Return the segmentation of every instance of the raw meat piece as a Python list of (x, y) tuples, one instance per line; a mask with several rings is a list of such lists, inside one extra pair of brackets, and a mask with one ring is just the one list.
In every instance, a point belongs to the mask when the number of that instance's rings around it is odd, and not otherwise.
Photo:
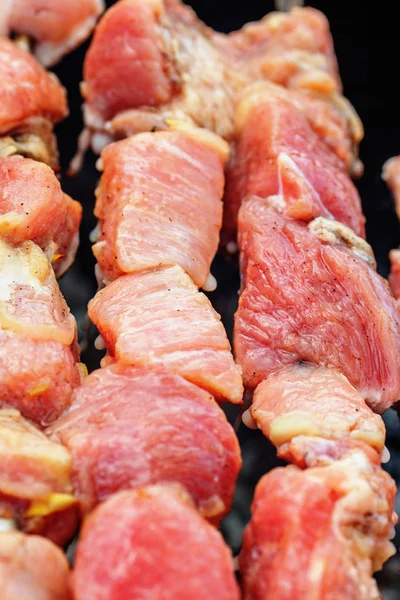
[(50, 261), (58, 257), (53, 264), (57, 275), (61, 276), (73, 262), (79, 241), (79, 227), (82, 211), (81, 205), (62, 192), (59, 182), (53, 172), (47, 165), (19, 156), (13, 156), (6, 158), (0, 159), (0, 236), (11, 243), (16, 244), (30, 240), (40, 246)]
[(374, 263), (372, 252), (367, 243), (356, 236), (347, 228), (333, 221), (319, 217), (309, 224), (289, 219), (272, 208), (266, 200), (255, 198), (244, 203), (239, 214), (239, 240), (243, 289), (235, 319), (234, 345), (237, 359), (243, 370), (245, 385), (254, 389), (265, 377), (287, 365), (305, 361), (336, 369), (344, 374), (373, 410), (381, 413), (400, 398), (400, 319), (386, 282), (371, 267)]
[(46, 162), (53, 167), (57, 165), (57, 154), (55, 138), (52, 131), (53, 125), (65, 117), (68, 113), (66, 98), (66, 92), (54, 74), (46, 72), (36, 60), (27, 52), (5, 38), (0, 38), (0, 80), (2, 84), (0, 88), (0, 157), (6, 157), (17, 153)]
[(88, 37), (94, 28), (97, 18), (104, 9), (104, 0), (81, 0), (77, 1), (65, 0), (3, 0), (0, 9), (0, 35), (7, 35), (12, 33), (29, 35), (34, 41), (33, 54), (44, 66), (51, 66), (60, 60), (62, 56), (75, 48)]
[(364, 136), (363, 126), (357, 114), (347, 99), (342, 96), (336, 96), (327, 102), (325, 97), (306, 90), (289, 89), (266, 81), (261, 81), (247, 87), (240, 99), (235, 116), (235, 130), (239, 135), (246, 124), (249, 114), (259, 103), (263, 103), (266, 98), (278, 100), (291, 105), (305, 117), (313, 131), (336, 155), (342, 162), (348, 171), (355, 176), (361, 176), (364, 167), (358, 158), (358, 147)]
[(116, 491), (167, 481), (183, 483), (191, 494), (201, 514), (217, 523), (229, 510), (241, 464), (239, 447), (236, 436), (221, 410), (210, 395), (176, 375), (153, 369), (123, 367), (117, 364), (93, 372), (75, 392), (73, 403), (67, 414), (63, 416), (46, 431), (53, 439), (57, 439), (71, 451), (73, 459), (73, 479), (75, 492), (85, 512), (89, 511)]
[(117, 361), (122, 364), (136, 366), (159, 366), (176, 373), (208, 391), (219, 400), (241, 403), (243, 390), (240, 370), (234, 363), (227, 337), (219, 316), (212, 307), (207, 297), (199, 292), (196, 286), (180, 267), (176, 266), (131, 274), (120, 277), (98, 293), (89, 303), (89, 316), (103, 337), (109, 356), (104, 359), (106, 363)]
[[(96, 28), (93, 41), (86, 55), (84, 67), (84, 75), (85, 83), (83, 91), (86, 100), (98, 117), (105, 120), (109, 119), (121, 111), (138, 105), (155, 106), (168, 102), (172, 93), (172, 85), (165, 55), (165, 47), (159, 20), (163, 11), (162, 0), (150, 0), (143, 2), (139, 0), (122, 0), (109, 9)], [(107, 55), (103, 51), (107, 45)]]
[[(383, 167), (383, 178), (387, 183), (393, 194), (397, 214), (400, 219), (400, 156), (389, 159)], [(391, 269), (389, 277), (389, 284), (398, 306), (400, 310), (400, 249), (394, 249), (389, 254)]]
[(71, 600), (69, 581), (69, 568), (67, 560), (63, 552), (48, 540), (38, 536), (28, 535), (18, 532), (2, 532), (0, 536), (0, 587), (2, 600)]
[(42, 425), (47, 424), (56, 418), (69, 405), (73, 389), (79, 384), (80, 378), (77, 362), (79, 354), (76, 338), (76, 324), (59, 289), (49, 262), (38, 246), (28, 240), (19, 246), (13, 246), (0, 239), (0, 278), (2, 283), (0, 292), (0, 406), (9, 405), (20, 410), (23, 415)]
[(239, 600), (239, 593), (234, 575), (232, 557), (219, 532), (199, 516), (193, 508), (187, 495), (181, 486), (159, 485), (132, 491), (120, 492), (98, 507), (84, 524), (77, 549), (75, 566), (72, 577), (73, 600), (163, 600), (203, 600), (208, 597), (217, 600)]
[(289, 366), (268, 376), (255, 390), (251, 411), (251, 415), (260, 429), (279, 448), (281, 456), (285, 450), (285, 446), (294, 438), (301, 435), (332, 439), (349, 438), (355, 440), (361, 440), (370, 445), (379, 452), (383, 451), (385, 439), (385, 429), (382, 419), (373, 413), (364, 400), (341, 373), (334, 370), (305, 363)]
[(400, 254), (400, 249), (395, 249), (390, 251), (389, 255), (391, 266), (391, 271), (388, 279), (391, 290), (395, 299), (398, 307), (400, 309)]
[(70, 405), (73, 391), (80, 383), (79, 363), (76, 363), (77, 357), (76, 347), (67, 346), (57, 341), (49, 340), (35, 340), (20, 333), (0, 329), (0, 406), (12, 406), (20, 410), (23, 415), (44, 426), (52, 422)]
[[(328, 95), (343, 90), (340, 78), (328, 21), (324, 14), (311, 7), (295, 7), (287, 13), (281, 12), (271, 12), (258, 22), (249, 23), (239, 30), (226, 35), (214, 33), (214, 40), (229, 59), (233, 67), (248, 72), (253, 80), (268, 79), (290, 88), (309, 89), (315, 92)], [(176, 0), (167, 0), (167, 4), (176, 3)]]
[(78, 502), (72, 495), (71, 471), (72, 459), (68, 450), (59, 444), (52, 442), (41, 432), (22, 417), (17, 410), (2, 408), (0, 412), (0, 519), (11, 519), (18, 524), (19, 528), (31, 533), (37, 533), (45, 536), (62, 545), (72, 538), (77, 526), (78, 516)]
[(390, 159), (384, 164), (382, 176), (386, 182), (393, 194), (397, 214), (400, 219), (400, 156), (397, 156)]
[(247, 197), (252, 195), (266, 198), (280, 193), (280, 182), (278, 160), (281, 153), (285, 154), (295, 163), (303, 177), (319, 196), (322, 203), (335, 219), (349, 226), (359, 235), (363, 237), (365, 233), (364, 225), (365, 219), (362, 213), (360, 198), (342, 163), (312, 129), (303, 114), (294, 106), (267, 89), (263, 89), (247, 96), (239, 106), (236, 112), (238, 137), (237, 146), (227, 173), (227, 185), (224, 203), (224, 234), (226, 238), (234, 238), (237, 225), (237, 214), (242, 201)]
[(208, 281), (211, 263), (219, 245), (219, 233), (222, 222), (222, 197), (224, 185), (224, 163), (228, 154), (228, 145), (214, 134), (195, 128), (184, 128), (183, 130), (140, 134), (108, 146), (102, 152), (104, 171), (96, 194), (97, 198), (95, 213), (100, 222), (100, 237), (93, 250), (105, 280), (109, 282), (122, 274), (158, 267), (178, 264), (189, 274), (198, 287), (210, 286)]
[(381, 597), (372, 575), (394, 552), (394, 547), (388, 540), (396, 520), (393, 510), (395, 487), (393, 480), (381, 469), (377, 453), (375, 463), (360, 449), (356, 449), (332, 464), (303, 471), (293, 466), (275, 469), (262, 478), (257, 487), (252, 509), (252, 518), (245, 532), (240, 560), (245, 600), (309, 600), (311, 589), (315, 598), (327, 600), (342, 598), (349, 600), (377, 600)]

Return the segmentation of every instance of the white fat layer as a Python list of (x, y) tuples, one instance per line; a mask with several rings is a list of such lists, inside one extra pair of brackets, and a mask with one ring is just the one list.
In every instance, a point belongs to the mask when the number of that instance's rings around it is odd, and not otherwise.
[(388, 448), (385, 446), (383, 450), (382, 455), (381, 462), (384, 464), (389, 462), (391, 457)]
[(98, 350), (104, 350), (106, 347), (105, 342), (102, 336), (100, 334), (96, 339), (94, 343), (95, 348)]
[(231, 254), (235, 254), (238, 250), (238, 246), (237, 246), (236, 242), (231, 241), (226, 244), (226, 248), (227, 252)]
[(42, 289), (42, 282), (32, 274), (29, 261), (21, 259), (16, 251), (0, 240), (0, 301), (7, 302), (11, 299), (12, 292), (16, 283), (32, 287), (37, 293)]
[(249, 428), (252, 429), (257, 429), (258, 427), (256, 422), (252, 417), (250, 409), (248, 409), (243, 413), (242, 418), (243, 423)]
[(1, 518), (0, 519), (0, 533), (9, 532), (16, 530), (16, 525), (13, 519)]
[(201, 287), (205, 290), (203, 291), (211, 292), (216, 290), (217, 286), (217, 282), (214, 276), (210, 273), (209, 273), (205, 282), (203, 286)]
[(94, 229), (90, 232), (89, 238), (92, 243), (96, 243), (98, 241), (101, 229), (100, 224), (99, 222), (98, 222)]
[(113, 137), (105, 133), (98, 132), (93, 134), (91, 138), (91, 145), (92, 149), (95, 154), (100, 154), (103, 149), (109, 144), (115, 141)]

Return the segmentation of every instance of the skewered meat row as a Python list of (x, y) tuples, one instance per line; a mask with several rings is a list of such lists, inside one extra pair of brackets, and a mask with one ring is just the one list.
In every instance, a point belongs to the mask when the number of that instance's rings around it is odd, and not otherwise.
[[(279, 92), (304, 110), (311, 125), (317, 132), (328, 130), (328, 141), (345, 165), (356, 174), (363, 169), (357, 158), (358, 145), (363, 136), (362, 126), (353, 108), (341, 95), (341, 85), (326, 17), (311, 8), (295, 9), (288, 14), (272, 13), (258, 23), (250, 24), (230, 35), (217, 34), (201, 23), (190, 8), (176, 0), (154, 1), (122, 0), (105, 13), (99, 24), (85, 60), (82, 90), (85, 99), (84, 112), (86, 126), (91, 133), (93, 150), (97, 152), (110, 140), (141, 131), (167, 128), (170, 118), (188, 121), (214, 131), (229, 140), (234, 136), (233, 121), (237, 102), (246, 86), (261, 79), (281, 84), (288, 88)], [(87, 133), (82, 137), (86, 143)]]
[[(86, 124), (94, 134), (92, 144), (96, 152), (108, 139), (151, 128), (166, 128), (170, 119), (191, 120), (231, 139), (236, 136), (237, 148), (228, 177), (226, 235), (228, 240), (234, 231), (237, 211), (245, 196), (259, 194), (242, 207), (243, 220), (239, 240), (247, 254), (242, 254), (244, 300), (237, 316), (244, 322), (240, 335), (245, 382), (253, 387), (277, 368), (304, 360), (337, 369), (347, 366), (345, 358), (351, 358), (351, 366), (345, 371), (359, 390), (360, 394), (343, 378), (339, 399), (349, 394), (356, 414), (358, 402), (372, 429), (357, 429), (357, 420), (333, 423), (321, 432), (329, 439), (319, 438), (311, 420), (299, 421), (303, 431), (296, 430), (297, 419), (282, 426), (294, 430), (284, 441), (285, 455), (303, 468), (322, 467), (321, 478), (330, 495), (344, 496), (339, 512), (347, 518), (350, 540), (359, 537), (359, 529), (366, 532), (359, 545), (364, 547), (364, 559), (348, 590), (352, 597), (377, 597), (371, 574), (392, 552), (388, 539), (393, 516), (393, 487), (378, 465), (377, 476), (386, 482), (380, 497), (375, 494), (379, 486), (368, 491), (370, 515), (354, 491), (368, 476), (382, 449), (382, 431), (362, 397), (381, 412), (398, 398), (398, 318), (387, 288), (374, 272), (374, 259), (371, 249), (359, 236), (364, 236), (364, 221), (357, 192), (346, 175), (346, 169), (359, 173), (355, 147), (362, 136), (362, 125), (337, 92), (341, 89), (334, 59), (322, 63), (329, 68), (315, 71), (309, 65), (297, 80), (308, 92), (293, 91), (299, 72), (281, 80), (290, 90), (258, 84), (245, 92), (233, 125), (233, 116), (244, 86), (254, 80), (238, 67), (242, 48), (237, 52), (235, 72), (229, 69), (229, 38), (202, 32), (193, 14), (176, 2), (140, 4), (124, 1), (109, 11), (101, 22), (85, 63), (83, 92), (86, 98)], [(248, 566), (264, 555), (261, 543), (245, 545), (242, 557), (245, 592), (249, 598), (265, 598), (265, 590), (251, 589)], [(353, 489), (340, 490), (329, 475), (355, 466), (359, 469)], [(212, 78), (196, 70), (195, 56), (189, 53), (193, 47), (213, 65)], [(306, 287), (301, 301), (315, 303), (315, 311), (299, 311), (298, 290), (291, 281)], [(273, 257), (284, 284), (273, 274), (265, 247), (271, 248), (269, 234), (273, 235)], [(110, 67), (107, 57), (124, 70), (124, 85), (113, 89), (112, 80), (121, 79)], [(312, 577), (313, 589), (321, 589), (324, 570), (316, 565)], [(126, 62), (127, 40), (141, 60), (131, 65)], [(350, 543), (346, 547), (345, 565), (354, 561), (358, 550)], [(333, 56), (329, 33), (325, 27), (325, 56)], [(382, 354), (376, 362), (369, 338), (379, 343)], [(207, 102), (209, 114), (198, 100), (199, 91), (216, 102)], [(285, 588), (288, 598), (294, 596), (296, 577)], [(134, 70), (135, 90), (127, 84), (130, 65)], [(260, 41), (256, 26), (250, 26), (250, 39)], [(270, 29), (277, 29), (288, 20), (282, 15)], [(331, 551), (339, 550), (341, 539), (332, 539)], [(253, 109), (256, 113), (261, 102), (262, 106), (250, 127), (248, 121)], [(377, 560), (373, 549), (374, 543), (384, 548)], [(343, 358), (336, 351), (336, 341), (343, 343)], [(348, 328), (360, 327), (354, 342)], [(261, 571), (257, 580), (261, 588), (267, 577)], [(337, 515), (332, 510), (326, 514), (328, 525)], [(375, 311), (370, 329), (367, 310)], [(254, 210), (254, 222), (250, 220), (249, 204)], [(285, 330), (287, 316), (293, 329)], [(317, 327), (321, 328), (316, 340), (312, 338)], [(391, 350), (384, 357), (386, 340)], [(319, 83), (324, 96), (315, 93)], [(282, 55), (282, 43), (274, 56)], [(275, 598), (285, 597), (281, 588)], [(306, 58), (320, 59), (315, 52)], [(292, 18), (305, 13), (293, 11)], [(323, 317), (328, 316), (325, 333)], [(276, 327), (270, 336), (269, 325)], [(339, 585), (332, 591), (336, 598)]]
[[(234, 433), (214, 399), (241, 403), (243, 390), (241, 375), (233, 360), (228, 340), (219, 316), (180, 264), (191, 273), (198, 256), (202, 256), (202, 282), (208, 277), (213, 256), (204, 243), (203, 235), (216, 252), (222, 217), (223, 172), (227, 145), (214, 134), (193, 128), (141, 134), (116, 143), (102, 151), (103, 171), (97, 194), (97, 213), (100, 218), (100, 237), (93, 249), (102, 262), (97, 276), (104, 282), (104, 271), (113, 278), (121, 272), (121, 266), (128, 271), (101, 289), (89, 304), (89, 315), (101, 334), (107, 353), (102, 362), (103, 368), (91, 374), (75, 394), (69, 412), (49, 427), (48, 434), (68, 446), (72, 453), (75, 488), (86, 513), (98, 502), (120, 489), (167, 480), (183, 483), (193, 495), (201, 513), (217, 523), (229, 509), (240, 464), (239, 447)], [(132, 230), (144, 242), (132, 249)], [(204, 202), (207, 208), (200, 223), (198, 217)], [(150, 215), (159, 228), (150, 229)], [(161, 154), (164, 168), (158, 168)]]
[(82, 370), (76, 336), (76, 324), (58, 287), (52, 265), (59, 274), (63, 273), (73, 260), (78, 242), (78, 232), (81, 215), (81, 206), (64, 194), (52, 170), (44, 164), (18, 155), (0, 159), (0, 278), (1, 282), (0, 307), (0, 520), (32, 533), (40, 533), (60, 544), (69, 540), (76, 529), (79, 517), (78, 503), (72, 494), (71, 472), (72, 464), (71, 456), (67, 449), (49, 439), (34, 425), (43, 426), (51, 422), (69, 406), (74, 388), (80, 384)]
[(0, 384), (1, 405), (9, 403), (20, 410), (22, 414), (40, 425), (48, 424), (64, 411), (70, 402), (73, 389), (80, 381), (77, 363), (79, 354), (76, 337), (76, 324), (59, 290), (49, 259), (61, 275), (73, 260), (78, 241), (78, 231), (81, 215), (81, 206), (64, 194), (54, 174), (46, 165), (22, 157), (14, 156), (0, 160), (0, 215), (1, 231), (0, 252), (2, 257), (0, 271), (2, 281), (0, 304), (1, 343)]
[(381, 413), (399, 399), (400, 324), (396, 307), (386, 282), (377, 275), (374, 256), (368, 244), (359, 235), (363, 235), (363, 223), (358, 196), (343, 169), (323, 141), (304, 133), (304, 118), (295, 106), (276, 101), (266, 89), (244, 99), (238, 109), (238, 140), (226, 199), (236, 198), (236, 207), (243, 201), (238, 218), (238, 238), (242, 283), (239, 307), (235, 317), (234, 346), (247, 388), (255, 391), (247, 422), (259, 427), (277, 447), (280, 456), (297, 465), (267, 474), (258, 485), (249, 526), (246, 530), (240, 560), (245, 600), (309, 598), (311, 593), (324, 600), (331, 598), (379, 599), (379, 593), (372, 575), (395, 550), (389, 540), (397, 518), (393, 511), (395, 490), (392, 480), (379, 466), (384, 440), (383, 425), (370, 409)]
[(0, 35), (6, 35), (15, 34), (21, 38), (30, 37), (23, 42), (28, 45), (33, 42), (33, 52), (37, 60), (46, 66), (51, 66), (60, 60), (63, 56), (76, 47), (88, 37), (94, 28), (97, 18), (104, 9), (104, 0), (79, 0), (79, 2), (71, 2), (67, 0), (20, 0), (3, 0), (0, 9)]
[[(215, 135), (191, 126), (172, 123), (170, 131), (144, 133), (114, 144), (102, 152), (102, 166), (104, 170), (97, 194), (98, 236), (94, 249), (101, 262), (97, 271), (99, 281), (108, 283), (89, 304), (89, 315), (97, 327), (107, 350), (100, 369), (92, 373), (75, 392), (70, 409), (45, 431), (50, 438), (65, 445), (72, 454), (72, 484), (83, 514), (96, 510), (84, 527), (78, 550), (74, 593), (75, 597), (122, 597), (127, 585), (133, 585), (136, 597), (145, 597), (149, 585), (155, 598), (162, 591), (151, 582), (131, 580), (130, 563), (126, 563), (105, 528), (110, 510), (117, 510), (121, 498), (130, 499), (126, 509), (121, 508), (121, 543), (132, 553), (151, 552), (149, 567), (154, 560), (164, 581), (163, 598), (176, 598), (176, 585), (182, 589), (181, 594), (200, 598), (212, 586), (215, 598), (237, 597), (232, 558), (220, 538), (194, 511), (175, 501), (166, 487), (155, 494), (142, 486), (169, 482), (183, 484), (201, 516), (217, 525), (230, 508), (241, 462), (239, 445), (233, 430), (215, 400), (241, 402), (243, 389), (240, 371), (234, 363), (227, 337), (218, 315), (190, 277), (194, 272), (205, 286), (221, 228), (226, 143)], [(164, 527), (172, 515), (174, 519), (171, 536), (180, 531), (185, 541), (177, 547), (177, 554), (191, 552), (187, 568), (187, 586), (176, 582), (170, 560), (160, 562), (153, 550), (152, 530), (171, 544)], [(111, 549), (110, 562), (104, 563), (106, 555), (102, 553), (97, 566), (89, 572), (85, 533), (95, 526), (95, 538)], [(150, 537), (145, 540), (140, 532), (132, 539), (127, 512), (146, 499), (138, 524)], [(201, 574), (208, 552), (216, 561), (211, 575)], [(121, 561), (117, 573), (109, 575), (110, 566), (116, 558)], [(105, 574), (107, 581), (99, 586), (99, 571)], [(138, 232), (138, 241), (133, 240), (132, 231)], [(118, 491), (137, 490), (119, 496)], [(206, 552), (201, 544), (209, 539)], [(126, 565), (128, 581), (122, 571)], [(166, 508), (172, 504), (173, 515)]]

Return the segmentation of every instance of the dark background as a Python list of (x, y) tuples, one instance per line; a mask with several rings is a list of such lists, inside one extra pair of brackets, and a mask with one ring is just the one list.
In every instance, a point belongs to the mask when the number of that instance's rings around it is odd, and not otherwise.
[[(361, 148), (361, 158), (365, 166), (365, 174), (358, 183), (367, 220), (367, 236), (376, 253), (379, 271), (386, 276), (388, 267), (387, 251), (400, 244), (400, 230), (390, 195), (380, 177), (382, 165), (387, 158), (400, 153), (400, 125), (398, 83), (400, 52), (395, 2), (373, 3), (340, 0), (336, 1), (316, 1), (310, 4), (324, 12), (329, 19), (346, 95), (357, 109), (365, 126), (366, 136)], [(93, 274), (94, 264), (87, 235), (96, 223), (93, 216), (94, 191), (98, 177), (94, 164), (94, 157), (88, 154), (82, 173), (75, 179), (62, 178), (63, 188), (84, 205), (84, 214), (81, 235), (81, 245), (75, 265), (62, 282), (63, 291), (79, 323), (81, 338), (86, 339), (86, 303), (97, 291)], [(243, 526), (249, 517), (249, 508), (255, 484), (262, 474), (277, 464), (274, 451), (260, 433), (246, 430), (242, 425), (239, 432), (244, 462), (233, 509), (223, 526), (224, 535), (236, 553), (239, 549)], [(77, 137), (82, 127), (79, 88), (83, 58), (87, 47), (87, 43), (62, 61), (55, 70), (68, 91), (71, 116), (57, 128), (62, 166), (64, 170), (75, 151)], [(207, 24), (218, 30), (227, 32), (240, 27), (247, 21), (257, 20), (274, 8), (273, 2), (249, 0), (238, 2), (215, 0), (194, 0), (189, 3)], [(221, 313), (227, 329), (231, 331), (233, 313), (237, 302), (238, 274), (236, 266), (217, 256), (213, 270), (219, 283), (217, 291), (209, 296), (217, 310)], [(388, 431), (387, 445), (393, 457), (387, 468), (400, 484), (400, 432), (397, 416), (389, 410), (385, 418)], [(400, 561), (395, 556), (378, 577), (385, 600), (400, 599)], [(93, 350), (92, 344), (95, 333), (91, 331), (88, 348), (82, 355), (91, 370), (98, 366), (100, 353)]]

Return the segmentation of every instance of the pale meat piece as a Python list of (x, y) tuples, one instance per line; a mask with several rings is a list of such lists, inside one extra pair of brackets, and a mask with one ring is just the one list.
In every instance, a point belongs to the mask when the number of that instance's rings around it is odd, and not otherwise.
[(365, 401), (342, 374), (334, 370), (306, 363), (289, 366), (269, 375), (255, 390), (250, 411), (255, 423), (279, 450), (281, 456), (285, 451), (285, 447), (294, 438), (301, 435), (335, 439), (348, 438), (352, 440), (361, 440), (370, 445), (379, 452), (383, 451), (385, 440), (385, 429), (382, 419), (367, 406)]
[(388, 279), (390, 287), (397, 304), (397, 305), (400, 310), (400, 249), (395, 249), (390, 251), (389, 255), (391, 267), (390, 275), (389, 275)]
[(50, 541), (38, 536), (28, 535), (18, 532), (2, 532), (0, 536), (0, 587), (2, 600), (71, 600), (71, 595), (69, 581), (69, 567), (66, 557), (62, 551)]
[(400, 219), (400, 156), (397, 156), (390, 159), (384, 164), (383, 168), (382, 177), (389, 187), (393, 194), (397, 214)]
[(20, 410), (23, 415), (42, 425), (48, 424), (63, 412), (70, 404), (73, 389), (80, 383), (80, 377), (77, 362), (79, 354), (76, 338), (76, 324), (58, 287), (53, 270), (42, 250), (31, 241), (26, 241), (17, 247), (0, 240), (0, 278), (2, 283), (0, 293), (0, 406), (9, 405)]
[[(245, 25), (239, 30), (226, 35), (213, 32), (213, 39), (229, 59), (234, 68), (248, 72), (253, 80), (267, 79), (289, 88), (305, 89), (328, 95), (343, 91), (328, 20), (322, 12), (310, 7), (294, 7), (288, 12), (271, 12), (258, 22), (251, 22)], [(167, 0), (167, 4), (178, 4), (177, 0)]]
[(278, 163), (279, 156), (284, 152), (295, 164), (301, 177), (305, 179), (319, 197), (322, 204), (335, 219), (349, 226), (360, 236), (365, 236), (364, 218), (358, 193), (342, 163), (331, 151), (327, 145), (313, 130), (305, 117), (292, 102), (288, 102), (267, 88), (263, 88), (245, 97), (236, 112), (237, 146), (227, 170), (227, 183), (224, 202), (224, 238), (234, 239), (237, 226), (237, 214), (243, 199), (252, 195), (266, 198), (280, 193), (280, 181)]
[(178, 485), (158, 485), (116, 494), (96, 509), (84, 523), (77, 548), (76, 559), (72, 577), (73, 600), (166, 600), (203, 600), (208, 597), (217, 600), (239, 600), (239, 592), (234, 574), (232, 557), (219, 532), (198, 515), (183, 487)]
[(263, 477), (257, 486), (252, 508), (252, 517), (245, 531), (240, 558), (240, 566), (245, 600), (309, 600), (311, 591), (314, 600), (336, 600), (341, 597), (350, 600), (379, 600), (380, 596), (376, 582), (372, 576), (395, 551), (394, 546), (388, 541), (397, 518), (393, 512), (395, 489), (394, 481), (380, 467), (377, 453), (375, 462), (360, 449), (356, 449), (335, 462), (303, 471), (294, 466), (275, 469)]
[[(235, 108), (246, 86), (260, 80), (274, 81), (290, 88), (286, 95), (292, 93), (318, 131), (328, 130), (335, 150), (353, 172), (360, 174), (363, 165), (357, 160), (358, 144), (363, 135), (362, 125), (350, 103), (342, 97), (335, 56), (326, 17), (310, 8), (293, 10), (289, 15), (271, 14), (258, 23), (248, 25), (229, 36), (217, 33), (206, 27), (189, 7), (176, 0), (122, 0), (108, 10), (99, 24), (85, 60), (82, 92), (85, 99), (84, 114), (93, 149), (97, 153), (110, 140), (140, 131), (166, 128), (170, 118), (184, 120), (214, 131), (228, 140), (232, 140)], [(82, 139), (82, 150), (87, 142), (88, 131)], [(314, 109), (306, 108), (308, 100), (314, 105)]]
[(264, 200), (255, 198), (244, 203), (239, 214), (239, 246), (241, 251), (242, 291), (235, 319), (234, 344), (237, 361), (242, 366), (245, 385), (253, 389), (267, 376), (285, 366), (304, 361), (335, 369), (343, 373), (374, 411), (381, 413), (400, 398), (400, 319), (386, 281), (375, 272), (372, 252), (367, 243), (341, 224), (319, 217), (309, 224), (291, 219), (279, 213)]
[(33, 42), (33, 52), (36, 58), (45, 66), (50, 66), (56, 63), (66, 54), (71, 51), (86, 39), (94, 29), (97, 18), (104, 10), (104, 0), (98, 0), (11, 0), (2, 0), (0, 11), (0, 35), (16, 34), (30, 37)]
[(210, 266), (219, 245), (219, 233), (222, 222), (222, 198), (224, 186), (224, 164), (228, 154), (228, 144), (210, 132), (194, 128), (180, 130), (139, 134), (106, 147), (101, 154), (104, 170), (96, 195), (95, 215), (99, 218), (99, 239), (93, 247), (104, 281), (110, 281), (124, 273), (129, 273), (157, 267), (179, 265), (190, 275), (197, 286), (210, 288)]
[(240, 136), (241, 130), (245, 127), (249, 112), (265, 99), (270, 98), (293, 105), (303, 116), (308, 121), (309, 125), (319, 138), (325, 142), (341, 161), (348, 171), (354, 176), (362, 175), (363, 166), (358, 157), (359, 145), (364, 135), (363, 125), (348, 100), (341, 96), (336, 97), (327, 103), (325, 96), (306, 90), (289, 89), (264, 80), (249, 86), (241, 96), (240, 101), (237, 106), (235, 117), (235, 134)]
[(62, 192), (59, 182), (51, 168), (42, 163), (19, 156), (13, 156), (6, 158), (0, 159), (0, 236), (13, 244), (18, 244), (30, 240), (41, 247), (52, 263), (57, 276), (61, 276), (73, 262), (79, 242), (79, 228), (82, 212), (81, 205)]
[(218, 315), (205, 295), (200, 292), (187, 274), (180, 267), (174, 266), (121, 276), (98, 293), (89, 303), (89, 316), (103, 337), (108, 354), (102, 363), (117, 362), (125, 365), (146, 367), (160, 366), (181, 376), (211, 393), (217, 400), (241, 403), (243, 390), (240, 370), (234, 363), (226, 333)]
[(166, 481), (181, 483), (188, 489), (201, 515), (216, 523), (230, 510), (236, 481), (241, 465), (240, 450), (236, 436), (222, 411), (209, 394), (178, 376), (160, 370), (126, 367), (116, 364), (93, 372), (76, 391), (71, 409), (47, 429), (47, 434), (67, 447), (72, 454), (74, 491), (80, 501), (84, 513), (90, 512), (96, 505), (118, 491)]
[(68, 450), (59, 444), (51, 441), (33, 425), (23, 418), (19, 412), (13, 409), (2, 408), (0, 412), (0, 519), (8, 519), (24, 531), (43, 535), (62, 545), (71, 539), (77, 527), (79, 511), (77, 501), (72, 494), (71, 472), (72, 468), (72, 458)]
[(19, 153), (48, 163), (54, 168), (57, 164), (57, 155), (55, 138), (52, 131), (53, 125), (67, 116), (68, 112), (65, 90), (60, 83), (55, 75), (46, 71), (30, 54), (5, 38), (0, 38), (0, 79), (2, 83), (0, 87), (0, 157), (4, 157)]

